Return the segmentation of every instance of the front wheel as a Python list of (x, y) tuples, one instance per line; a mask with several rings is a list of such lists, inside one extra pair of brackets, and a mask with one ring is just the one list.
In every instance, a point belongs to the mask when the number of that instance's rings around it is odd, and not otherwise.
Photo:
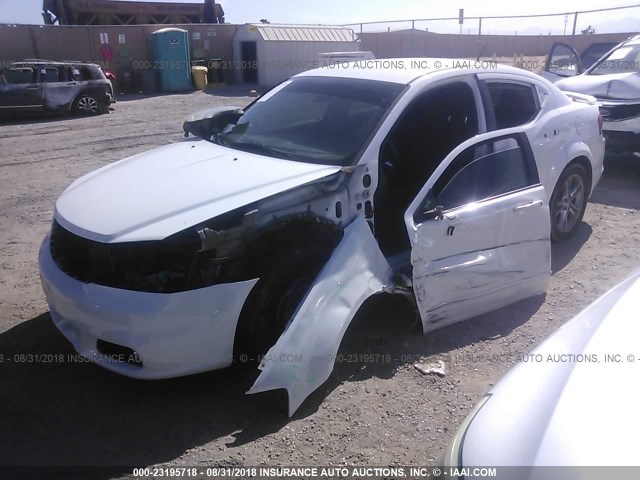
[(246, 358), (255, 360), (258, 355), (265, 354), (275, 343), (286, 328), (294, 313), (320, 271), (330, 256), (331, 249), (319, 247), (294, 247), (289, 251), (276, 256), (264, 263), (265, 271), (249, 296), (247, 300), (237, 327), (234, 345), (234, 359)]
[(75, 101), (75, 106), (74, 111), (79, 114), (86, 115), (96, 115), (102, 112), (102, 109), (99, 101), (94, 97), (90, 95), (83, 95)]
[(587, 174), (585, 170), (581, 165), (573, 164), (566, 169), (560, 177), (552, 195), (550, 202), (551, 226), (551, 236), (554, 241), (562, 241), (570, 237), (575, 231), (585, 212), (588, 194), (588, 185)]

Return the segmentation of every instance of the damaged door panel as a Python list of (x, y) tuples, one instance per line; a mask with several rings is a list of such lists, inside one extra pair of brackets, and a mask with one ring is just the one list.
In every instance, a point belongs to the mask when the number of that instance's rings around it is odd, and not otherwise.
[(371, 295), (382, 291), (390, 283), (391, 270), (380, 250), (368, 224), (364, 217), (359, 217), (345, 229), (345, 234), (298, 309), (288, 327), (275, 344), (266, 354), (259, 367), (262, 372), (248, 393), (257, 393), (277, 389), (286, 389), (288, 394), (288, 412), (291, 417), (306, 398), (330, 377), (334, 364), (334, 360), (344, 334), (359, 308)]
[(425, 333), (449, 324), (470, 318), (544, 292), (550, 275), (550, 227), (548, 201), (531, 158), (526, 137), (517, 133), (508, 135), (484, 134), (465, 143), (466, 148), (459, 153), (450, 154), (407, 211), (405, 219), (412, 247), (413, 286)]
[(53, 110), (60, 108), (69, 109), (78, 90), (78, 82), (65, 77), (65, 69), (54, 67), (44, 67), (39, 70), (39, 75), (42, 91), (42, 96), (47, 108)]

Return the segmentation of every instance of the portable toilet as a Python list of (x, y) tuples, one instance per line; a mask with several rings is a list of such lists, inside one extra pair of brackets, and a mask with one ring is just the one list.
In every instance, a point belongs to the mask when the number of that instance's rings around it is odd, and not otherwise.
[(153, 32), (153, 46), (154, 62), (159, 73), (161, 90), (171, 92), (188, 90), (192, 89), (190, 53), (188, 31), (176, 28), (166, 28)]

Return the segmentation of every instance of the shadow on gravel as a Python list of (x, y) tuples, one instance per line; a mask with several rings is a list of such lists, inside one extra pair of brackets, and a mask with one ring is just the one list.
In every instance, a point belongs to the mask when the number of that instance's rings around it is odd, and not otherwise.
[(608, 156), (605, 160), (605, 170), (602, 179), (590, 199), (590, 202), (611, 206), (640, 210), (640, 159), (632, 155), (626, 156)]
[(249, 97), (252, 90), (257, 91), (259, 95), (265, 94), (265, 89), (257, 85), (251, 84), (238, 84), (240, 85), (235, 85), (220, 87), (208, 87), (203, 91), (205, 94), (222, 97)]
[[(0, 465), (55, 466), (124, 466), (121, 473), (130, 474), (130, 466), (143, 466), (166, 462), (179, 457), (187, 450), (239, 431), (243, 432), (246, 441), (277, 431), (289, 422), (280, 395), (244, 395), (256, 376), (256, 371), (238, 367), (177, 379), (158, 381), (139, 381), (117, 375), (82, 360), (57, 330), (46, 313), (23, 323), (0, 335), (0, 351), (4, 359), (0, 365), (0, 406)], [(216, 461), (216, 457), (209, 459), (209, 465)], [(106, 472), (102, 478), (112, 478)]]
[[(130, 474), (132, 466), (145, 466), (168, 462), (182, 455), (186, 450), (198, 447), (218, 438), (229, 437), (228, 446), (238, 446), (279, 430), (288, 424), (285, 405), (286, 395), (283, 391), (256, 395), (244, 395), (258, 374), (254, 368), (238, 367), (177, 379), (158, 381), (141, 381), (119, 376), (82, 360), (52, 324), (49, 314), (45, 313), (23, 323), (0, 335), (1, 364), (0, 421), (0, 465), (55, 466), (114, 466), (117, 473)], [(353, 322), (341, 346), (333, 374), (328, 381), (309, 397), (296, 414), (296, 418), (306, 417), (316, 411), (328, 394), (343, 382), (357, 382), (371, 377), (390, 378), (400, 366), (414, 363), (418, 357), (442, 353), (461, 346), (505, 335), (528, 320), (542, 304), (543, 297), (525, 301), (489, 314), (439, 330), (426, 336), (419, 333), (419, 325), (412, 306), (402, 297), (381, 294), (367, 303)], [(91, 478), (113, 478), (112, 472)], [(218, 460), (214, 457), (206, 459), (209, 466)], [(380, 355), (366, 360), (363, 355)]]
[[(263, 94), (265, 90), (256, 85), (244, 84), (239, 85), (213, 86), (209, 86), (202, 91), (204, 94), (213, 96), (231, 98), (238, 97), (249, 98), (251, 90), (256, 90), (259, 94)], [(118, 103), (125, 103), (129, 101), (168, 96), (187, 96), (199, 93), (196, 89), (183, 92), (158, 92), (153, 94), (137, 93), (129, 93), (117, 94), (115, 97)], [(117, 102), (114, 107), (117, 109)], [(207, 108), (206, 105), (202, 107)]]
[(400, 367), (413, 364), (423, 357), (446, 353), (459, 348), (476, 343), (505, 336), (528, 321), (544, 303), (545, 295), (541, 295), (477, 317), (423, 335), (420, 321), (414, 308), (407, 300), (399, 296), (381, 295), (369, 299), (350, 326), (341, 345), (333, 373), (327, 382), (314, 392), (300, 408), (294, 417), (304, 417), (316, 411), (329, 393), (344, 383), (361, 381), (370, 378), (391, 378)]
[(26, 112), (22, 113), (16, 113), (0, 115), (0, 125), (27, 125), (44, 124), (66, 120), (82, 120), (84, 117), (57, 112), (33, 112), (29, 113)]
[(556, 274), (563, 269), (570, 263), (590, 237), (593, 231), (591, 226), (583, 221), (578, 224), (578, 225), (572, 236), (566, 240), (559, 243), (551, 243), (552, 266), (551, 264), (552, 274)]

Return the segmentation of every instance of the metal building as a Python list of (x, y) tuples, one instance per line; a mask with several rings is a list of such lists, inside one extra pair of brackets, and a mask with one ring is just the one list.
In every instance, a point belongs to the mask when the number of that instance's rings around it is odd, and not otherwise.
[(239, 27), (233, 39), (233, 62), (229, 65), (233, 68), (236, 82), (254, 83), (264, 86), (273, 86), (300, 72), (322, 66), (323, 62), (320, 54), (330, 52), (352, 52), (360, 50), (360, 44), (352, 28), (333, 26), (292, 25), (260, 23), (262, 24), (247, 24)]
[(46, 25), (130, 25), (155, 24), (224, 23), (224, 12), (221, 5), (213, 0), (202, 0), (198, 3), (174, 3), (98, 0), (43, 0), (43, 18)]

